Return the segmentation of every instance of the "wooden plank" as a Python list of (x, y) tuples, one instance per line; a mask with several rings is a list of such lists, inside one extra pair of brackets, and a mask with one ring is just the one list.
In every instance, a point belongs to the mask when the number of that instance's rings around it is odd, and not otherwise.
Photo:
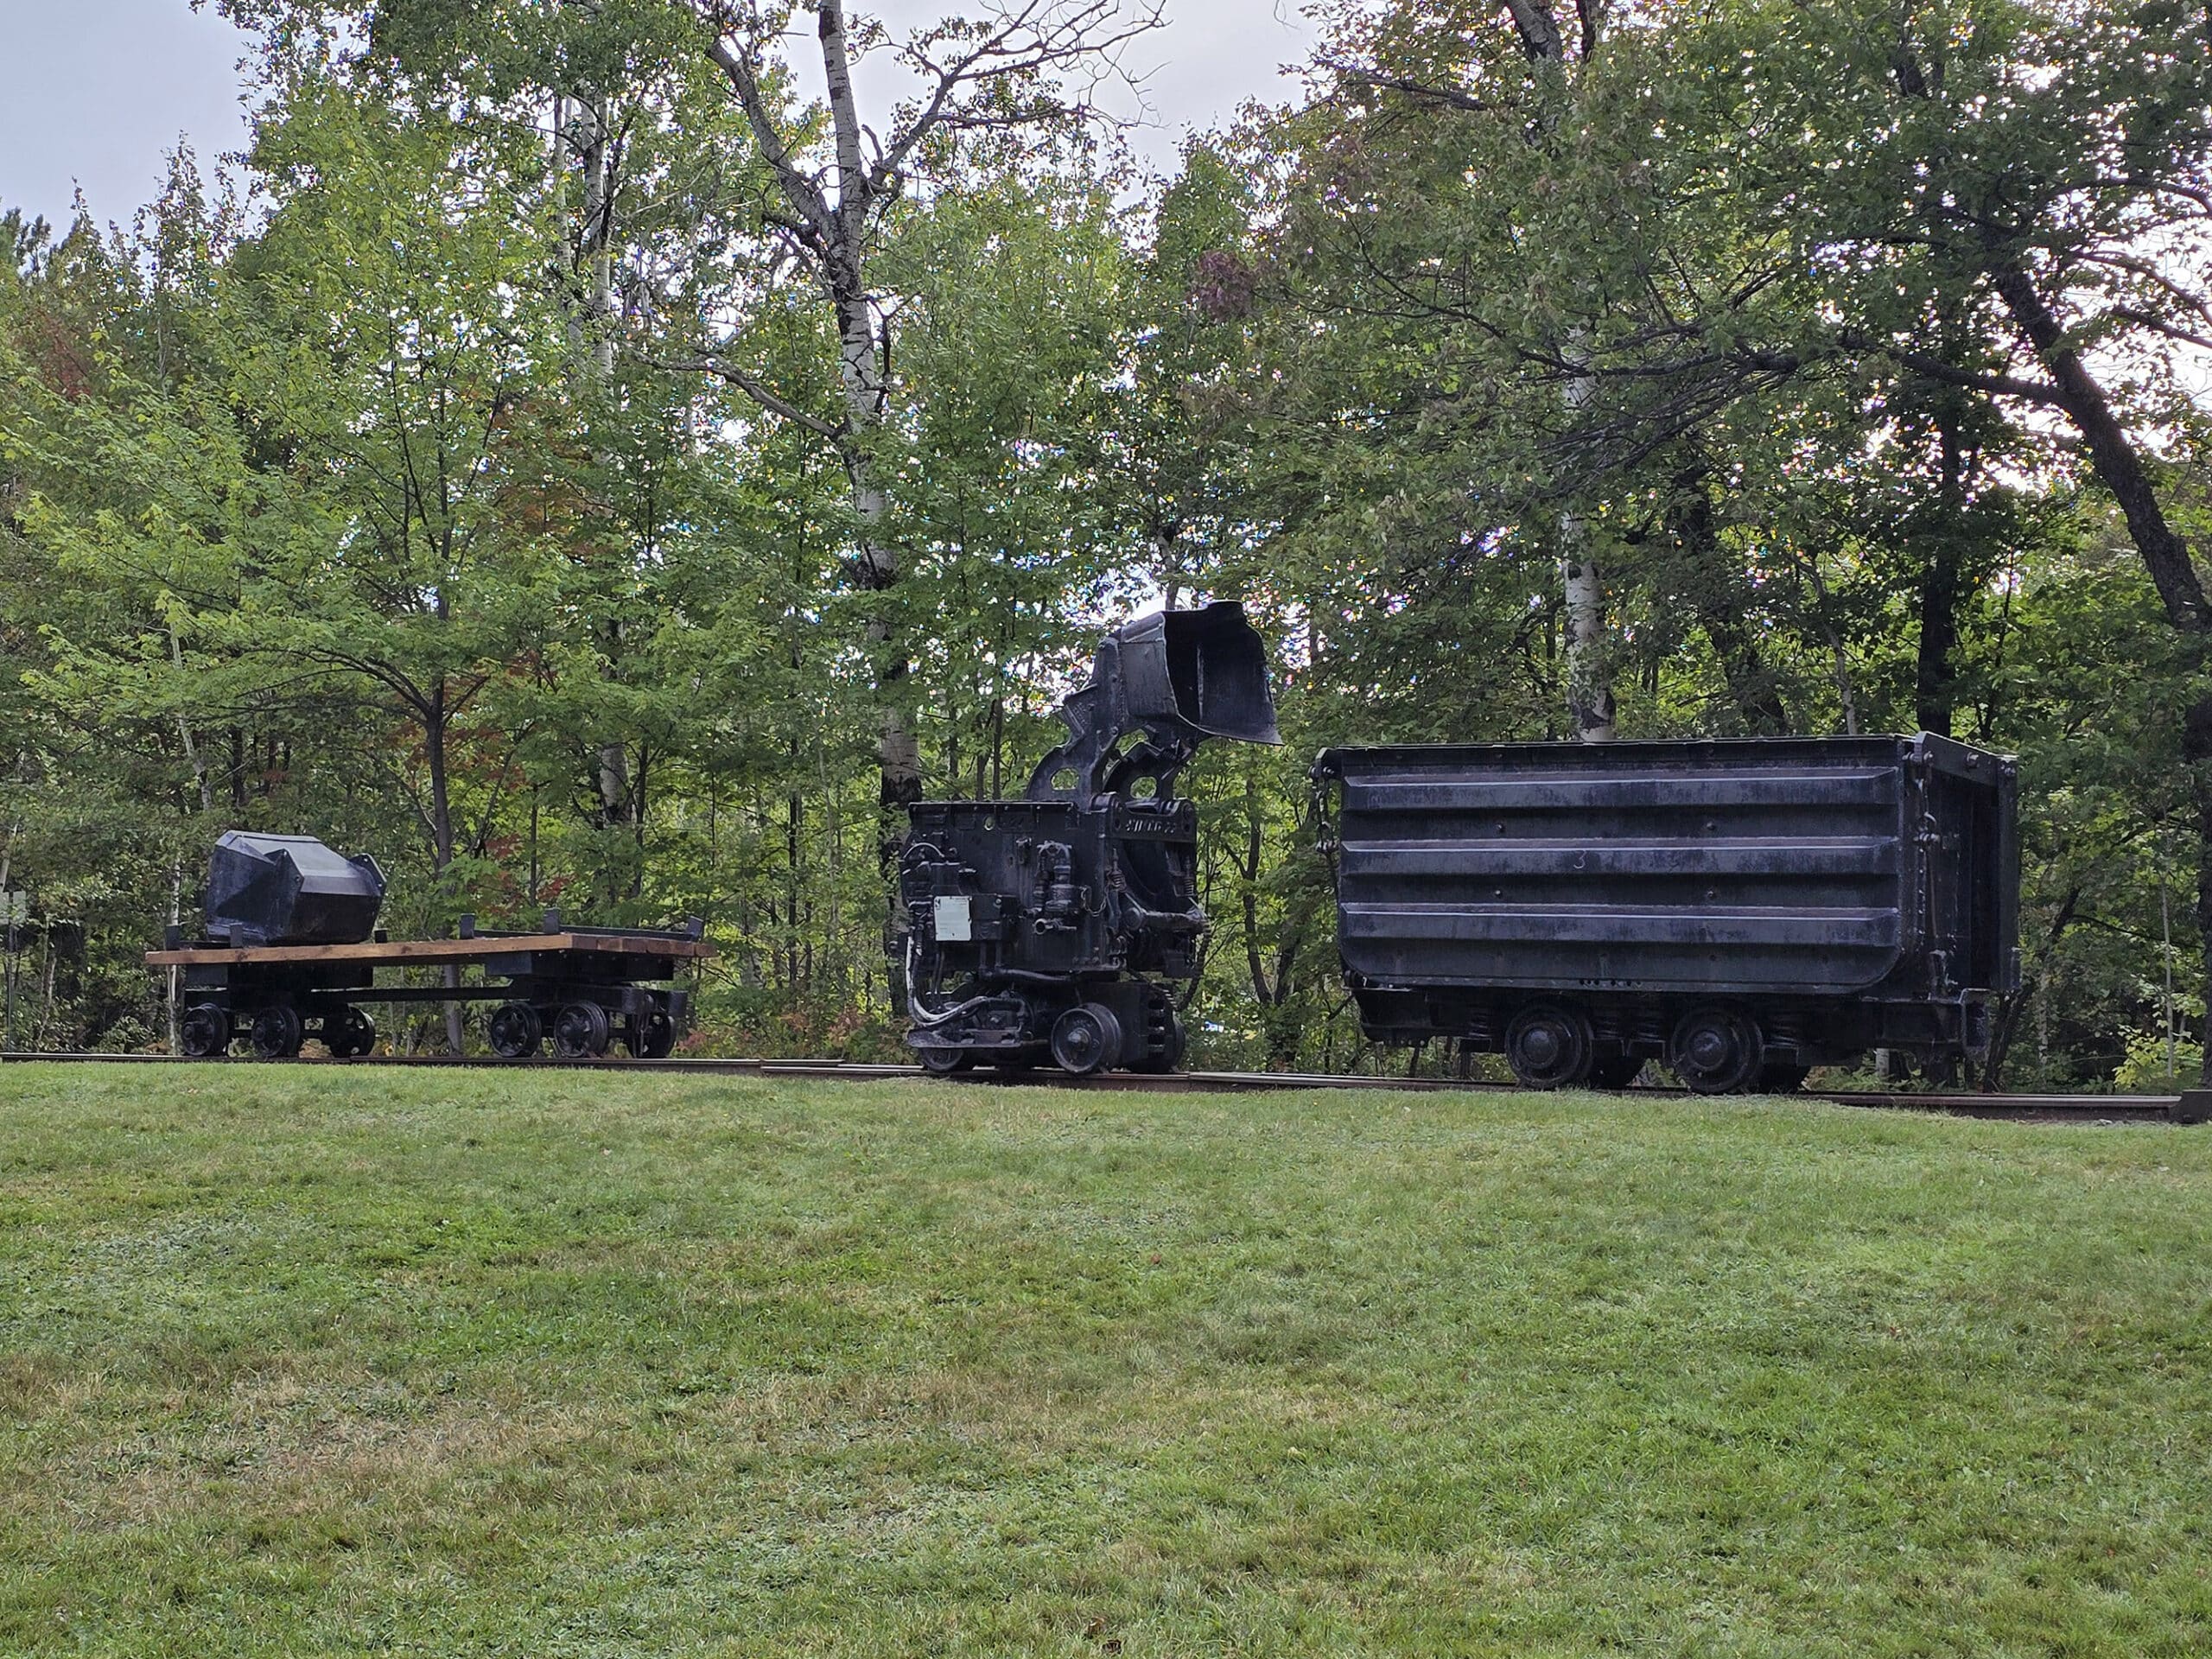
[(420, 962), (467, 963), (521, 952), (553, 952), (692, 959), (712, 957), (716, 952), (711, 943), (686, 938), (618, 934), (561, 933), (314, 945), (277, 945), (254, 947), (198, 947), (149, 951), (143, 959), (148, 966), (231, 966), (352, 963), (379, 965)]

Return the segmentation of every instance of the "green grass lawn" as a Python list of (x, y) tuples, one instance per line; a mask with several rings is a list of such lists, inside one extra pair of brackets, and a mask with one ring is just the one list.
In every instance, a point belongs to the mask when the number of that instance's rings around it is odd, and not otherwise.
[(0, 1652), (655, 1654), (2207, 1654), (2212, 1640), (2212, 1132), (1956, 1122), (1796, 1103), (1341, 1094), (1154, 1097), (920, 1084), (832, 1086), (673, 1077), (335, 1071), (238, 1065), (188, 1070), (0, 1067)]

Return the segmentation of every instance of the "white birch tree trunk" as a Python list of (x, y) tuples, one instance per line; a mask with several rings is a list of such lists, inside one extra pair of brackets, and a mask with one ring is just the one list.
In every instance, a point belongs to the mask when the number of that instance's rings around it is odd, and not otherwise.
[[(1610, 741), (1615, 734), (1615, 702), (1611, 687), (1602, 574), (1592, 550), (1588, 522), (1578, 510), (1562, 513), (1558, 528), (1565, 620), (1567, 704), (1576, 738), (1587, 742)], [(1571, 419), (1580, 415), (1595, 392), (1594, 378), (1579, 372), (1569, 379), (1563, 396)], [(1578, 327), (1570, 337), (1569, 358), (1580, 365), (1585, 359), (1587, 334)]]
[[(557, 93), (553, 101), (550, 162), (557, 210), (564, 215), (573, 199), (579, 211), (568, 247), (573, 271), (581, 276), (581, 287), (564, 289), (565, 321), (569, 351), (576, 375), (601, 394), (612, 385), (615, 364), (613, 194), (616, 186), (610, 126), (603, 92)], [(609, 826), (635, 823), (626, 739), (614, 736), (603, 739), (597, 748), (595, 784), (601, 823)], [(622, 623), (619, 616), (604, 623), (611, 642), (619, 641)]]
[(1576, 737), (1586, 742), (1607, 742), (1615, 736), (1615, 700), (1611, 687), (1605, 615), (1605, 597), (1600, 569), (1588, 550), (1587, 527), (1578, 513), (1564, 514), (1560, 525), (1560, 565), (1565, 609), (1567, 703)]
[[(198, 748), (187, 716), (180, 708), (177, 721), (181, 745), (194, 776), (203, 816), (212, 812), (212, 791), (208, 766)], [(167, 969), (165, 992), (166, 1022), (169, 1052), (175, 1054), (180, 1049), (181, 969), (173, 966)], [(182, 882), (181, 855), (173, 859), (171, 891), (168, 922), (172, 928), (180, 923)], [(172, 666), (181, 677), (183, 671), (181, 641), (174, 626), (168, 634)]]
[[(764, 218), (830, 304), (838, 334), (841, 417), (831, 421), (777, 391), (710, 346), (704, 365), (770, 411), (834, 445), (848, 476), (855, 524), (852, 575), (866, 590), (886, 594), (901, 577), (877, 454), (889, 398), (891, 321), (868, 283), (870, 243), (887, 207), (906, 190), (910, 169), (934, 166), (933, 140), (955, 151), (992, 137), (1084, 124), (1096, 117), (1095, 106), (1052, 90), (1063, 73), (1087, 66), (1111, 69), (1117, 49), (1164, 23), (1158, 0), (1063, 6), (1028, 3), (987, 7), (970, 30), (918, 29), (899, 54), (923, 84), (918, 96), (896, 108), (882, 139), (863, 124), (855, 84), (844, 0), (807, 0), (817, 16), (832, 156), (826, 169), (809, 164), (813, 132), (791, 126), (771, 59), (791, 11), (725, 0), (685, 0), (684, 7), (706, 24), (705, 54), (725, 76), (781, 199)], [(887, 862), (903, 834), (904, 805), (921, 797), (919, 746), (906, 703), (910, 668), (887, 612), (879, 612), (866, 630), (878, 675), (881, 821), (880, 845)]]
[[(866, 281), (866, 247), (872, 187), (862, 149), (862, 126), (852, 77), (843, 10), (840, 0), (823, 0), (819, 13), (819, 34), (836, 152), (838, 193), (832, 216), (836, 238), (826, 269), (839, 326), (841, 382), (846, 412), (846, 435), (842, 448), (858, 531), (855, 560), (863, 585), (880, 594), (895, 587), (900, 575), (897, 556), (886, 535), (888, 499), (874, 474), (873, 450), (887, 409), (887, 340)], [(887, 652), (893, 635), (887, 619), (878, 617), (868, 624), (868, 643), (880, 661), (880, 804), (888, 810), (902, 807), (922, 794), (918, 741), (899, 699), (910, 669), (902, 654)]]
[[(165, 1001), (168, 1050), (173, 1055), (181, 1052), (180, 1008), (181, 991), (181, 968), (172, 965), (166, 971)], [(182, 861), (180, 855), (173, 858), (171, 890), (168, 919), (169, 927), (175, 927), (181, 922), (181, 902), (182, 888)]]
[[(1576, 737), (1586, 742), (1607, 741), (1616, 734), (1602, 575), (1592, 553), (1588, 523), (1580, 510), (1569, 509), (1560, 516), (1557, 531), (1564, 614), (1567, 704)], [(1571, 118), (1574, 92), (1569, 79), (1567, 39), (1552, 7), (1540, 0), (1505, 0), (1506, 10), (1530, 61), (1550, 67), (1557, 77), (1557, 100), (1542, 124), (1547, 137), (1557, 132), (1564, 120)], [(1562, 396), (1571, 423), (1593, 396), (1596, 378), (1587, 372), (1588, 330), (1578, 326), (1570, 330), (1565, 353), (1573, 368)], [(1577, 9), (1582, 22), (1583, 67), (1596, 48), (1605, 11), (1605, 0), (1589, 0)]]

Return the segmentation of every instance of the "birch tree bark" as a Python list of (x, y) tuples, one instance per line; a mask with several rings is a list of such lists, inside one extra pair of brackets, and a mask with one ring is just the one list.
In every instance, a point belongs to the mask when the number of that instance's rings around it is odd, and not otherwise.
[[(1589, 526), (1583, 512), (1573, 507), (1560, 514), (1557, 531), (1564, 612), (1567, 710), (1574, 735), (1586, 742), (1608, 741), (1615, 735), (1615, 701), (1611, 687), (1602, 573), (1591, 549)], [(1558, 101), (1546, 114), (1543, 125), (1548, 137), (1572, 117), (1567, 41), (1554, 8), (1537, 0), (1507, 0), (1507, 10), (1529, 61), (1549, 68), (1556, 79)], [(1588, 331), (1577, 327), (1570, 336), (1564, 355), (1573, 366), (1562, 393), (1570, 421), (1580, 415), (1595, 392), (1596, 378), (1587, 371)], [(1577, 0), (1580, 61), (1586, 62), (1598, 47), (1605, 8), (1604, 0)]]
[[(871, 279), (872, 257), (889, 210), (918, 173), (957, 181), (963, 157), (994, 136), (1067, 130), (1097, 119), (1096, 110), (1065, 87), (1070, 77), (1107, 74), (1120, 48), (1160, 24), (1159, 0), (1007, 0), (974, 22), (950, 21), (908, 36), (892, 54), (922, 88), (918, 99), (894, 111), (885, 138), (865, 120), (854, 77), (856, 29), (843, 0), (814, 0), (815, 31), (826, 94), (827, 154), (809, 141), (802, 113), (788, 109), (778, 79), (775, 43), (799, 7), (757, 0), (688, 0), (706, 28), (706, 50), (734, 100), (775, 184), (764, 223), (827, 305), (838, 337), (838, 385), (833, 400), (801, 389), (786, 393), (711, 349), (697, 366), (721, 376), (772, 416), (798, 423), (833, 446), (846, 474), (855, 531), (849, 566), (853, 581), (866, 592), (887, 594), (899, 581), (900, 561), (887, 529), (889, 505), (878, 455), (893, 394), (892, 311)], [(880, 609), (868, 626), (880, 701), (879, 768), (886, 856), (894, 849), (905, 805), (922, 795), (919, 746), (903, 696), (910, 664), (888, 615)], [(872, 43), (880, 36), (861, 18), (860, 40)]]
[[(1565, 623), (1567, 705), (1575, 736), (1587, 742), (1609, 741), (1615, 734), (1615, 701), (1611, 688), (1605, 615), (1605, 594), (1601, 573), (1590, 545), (1590, 531), (1583, 514), (1572, 508), (1562, 513), (1558, 528)], [(1594, 392), (1594, 378), (1586, 371), (1573, 374), (1562, 394), (1571, 420), (1580, 414)], [(1579, 365), (1586, 362), (1586, 339), (1579, 332), (1568, 348), (1570, 359)]]

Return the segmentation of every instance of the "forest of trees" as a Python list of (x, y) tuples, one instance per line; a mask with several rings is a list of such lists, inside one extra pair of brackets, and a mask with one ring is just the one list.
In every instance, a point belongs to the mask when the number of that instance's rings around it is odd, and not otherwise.
[[(2193, 551), (2212, 512), (2212, 15), (2174, 0), (1323, 0), (1301, 97), (1192, 140), (1171, 178), (1148, 177), (1100, 105), (1102, 83), (1148, 60), (1154, 9), (1129, 0), (1001, 0), (907, 37), (834, 0), (217, 0), (257, 44), (251, 149), (223, 170), (176, 153), (162, 196), (129, 226), (0, 222), (0, 888), (26, 890), (15, 1041), (141, 1049), (168, 1039), (162, 989), (138, 955), (191, 906), (210, 843), (229, 827), (311, 833), (385, 864), (394, 934), (566, 912), (608, 923), (703, 915), (722, 954), (698, 984), (696, 1045), (711, 1052), (886, 1054), (897, 1044), (882, 861), (906, 800), (1019, 791), (1099, 630), (1162, 601), (1242, 598), (1274, 647), (1284, 747), (1212, 747), (1192, 769), (1212, 938), (1191, 1018), (1197, 1061), (1344, 1068), (1406, 1062), (1364, 1049), (1340, 988), (1305, 770), (1325, 743), (1934, 729), (2021, 757), (2024, 988), (2005, 1008), (1991, 1078), (2024, 1087), (2138, 1085), (2201, 1065), (2212, 880), (2212, 613)], [(429, 1009), (398, 1040), (450, 1039)]]

